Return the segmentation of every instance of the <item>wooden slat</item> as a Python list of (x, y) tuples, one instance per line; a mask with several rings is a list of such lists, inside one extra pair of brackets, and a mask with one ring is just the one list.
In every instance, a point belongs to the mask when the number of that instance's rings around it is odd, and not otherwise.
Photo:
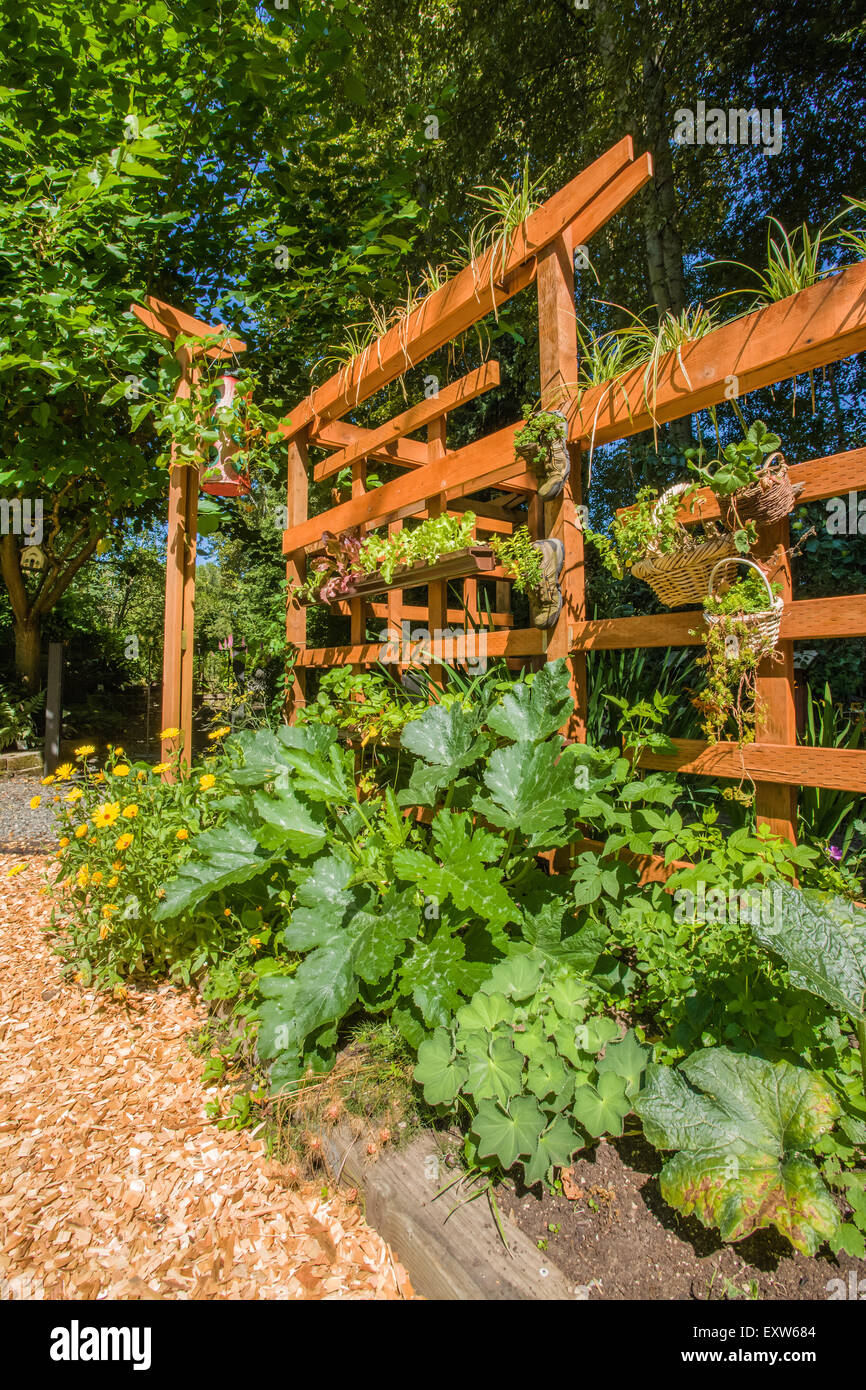
[(500, 384), (500, 370), (498, 361), (488, 361), (480, 367), (444, 388), (435, 396), (417, 403), (390, 421), (374, 429), (369, 437), (350, 445), (315, 467), (314, 478), (318, 480), (332, 475), (369, 454), (371, 448), (382, 447), (437, 421), (451, 410), (476, 398)]
[[(598, 619), (575, 625), (571, 635), (572, 648), (582, 650), (605, 650), (673, 647), (698, 645), (703, 622), (701, 609), (614, 619)], [(783, 616), (780, 635), (783, 640), (799, 640), (866, 636), (866, 595), (848, 595), (830, 598), (798, 600), (786, 607)]]
[(310, 435), (312, 442), (319, 446), (336, 450), (342, 450), (354, 444), (365, 444), (364, 452), (368, 458), (400, 465), (406, 467), (419, 467), (427, 462), (426, 443), (409, 439), (398, 439), (380, 447), (371, 447), (371, 440), (375, 431), (340, 420), (336, 420), (322, 426)]
[[(379, 642), (354, 646), (336, 646), (320, 648), (308, 648), (300, 655), (300, 664), (309, 667), (327, 667), (346, 664), (369, 665), (379, 663), (385, 644)], [(487, 658), (503, 656), (508, 657), (543, 655), (543, 634), (537, 629), (515, 629), (508, 632), (481, 633), (485, 640)]]
[[(797, 739), (793, 653), (793, 641), (780, 635), (775, 652), (761, 662), (757, 672), (755, 709), (756, 715), (755, 740), (760, 744), (793, 745)], [(797, 800), (795, 787), (762, 780), (757, 783), (755, 809), (758, 824), (766, 825), (775, 834), (796, 844)], [(769, 557), (768, 572), (773, 574), (784, 602), (790, 605), (793, 589), (790, 555), (790, 521), (787, 517), (758, 529), (757, 553)]]
[(147, 303), (161, 323), (178, 333), (190, 336), (204, 337), (219, 334), (225, 339), (208, 351), (209, 356), (226, 356), (246, 351), (246, 342), (232, 337), (224, 324), (210, 325), (194, 318), (183, 311), (153, 296), (147, 296)]
[(396, 589), (410, 589), (437, 584), (445, 585), (452, 580), (484, 573), (492, 577), (496, 567), (493, 555), (488, 547), (476, 546), (446, 554), (434, 563), (421, 563), (397, 569), (391, 581), (386, 583), (380, 576), (358, 576), (357, 580), (345, 591), (344, 596), (350, 603), (359, 597), (375, 596)]
[(606, 385), (588, 389), (571, 414), (570, 437), (589, 443), (593, 437), (596, 446), (633, 435), (652, 427), (654, 417), (661, 424), (723, 402), (732, 377), (736, 377), (739, 396), (857, 353), (866, 347), (866, 261), (862, 261), (782, 301), (761, 309), (723, 326), (681, 350), (682, 366), (673, 352), (659, 362), (654, 410), (651, 414), (644, 397), (644, 367), (636, 367)]
[(866, 793), (866, 751), (818, 747), (751, 744), (741, 749), (734, 743), (709, 744), (696, 740), (673, 739), (678, 752), (671, 756), (643, 753), (639, 764), (644, 768), (698, 774), (727, 779), (751, 778), (758, 782), (764, 782), (830, 788)]
[[(288, 443), (287, 500), (287, 517), (290, 525), (306, 518), (308, 509), (308, 455), (306, 439), (303, 433)], [(306, 642), (306, 610), (295, 601), (287, 605), (286, 620), (286, 639), (289, 646), (297, 647), (302, 655)], [(291, 718), (305, 703), (305, 674), (300, 660), (295, 669), (291, 688), (287, 693), (285, 712), (287, 718)], [(286, 577), (289, 584), (302, 585), (307, 577), (305, 555), (301, 552), (287, 556)]]
[(631, 137), (621, 140), (526, 219), (512, 236), (504, 267), (496, 261), (491, 287), (491, 252), (476, 260), (423, 301), (402, 324), (395, 326), (291, 411), (281, 427), (288, 435), (320, 419), (326, 421), (340, 417), (418, 362), (466, 330), (528, 285), (535, 276), (534, 256), (573, 223), (575, 243), (585, 243), (651, 178), (652, 166), (648, 154), (634, 161)]
[[(407, 605), (402, 608), (401, 617), (411, 622), (426, 625), (429, 614), (428, 607), (419, 605)], [(513, 615), (506, 611), (491, 611), (491, 619), (495, 627), (513, 627)], [(447, 613), (447, 622), (449, 626), (465, 626), (465, 613), (463, 608), (450, 608)], [(375, 617), (392, 621), (389, 616), (389, 604), (373, 602), (368, 605), (370, 613)], [(349, 610), (348, 603), (338, 602), (331, 606), (335, 612), (348, 616)], [(486, 627), (487, 616), (486, 611), (481, 614), (476, 626), (479, 630)], [(400, 632), (400, 620), (394, 622), (394, 631)], [(389, 591), (389, 597), (401, 594), (400, 590)]]

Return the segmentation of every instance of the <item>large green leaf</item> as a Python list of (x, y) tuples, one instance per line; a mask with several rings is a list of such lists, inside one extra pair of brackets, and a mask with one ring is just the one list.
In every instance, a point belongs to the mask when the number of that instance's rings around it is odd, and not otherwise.
[(259, 1008), (260, 1026), (257, 1045), (261, 1056), (268, 1058), (284, 1051), (295, 1052), (303, 1046), (309, 1034), (324, 1024), (340, 1020), (358, 996), (358, 981), (351, 963), (351, 940), (347, 938), (318, 948), (305, 958), (292, 978), (266, 977), (260, 982), (261, 993), (267, 998)]
[(579, 807), (581, 796), (575, 785), (571, 767), (557, 760), (559, 751), (552, 743), (520, 743), (494, 750), (482, 776), (490, 796), (476, 795), (472, 807), (490, 823), (508, 831), (518, 831), (528, 837), (542, 837), (564, 825), (569, 810)]
[(423, 1087), (425, 1099), (430, 1105), (447, 1104), (454, 1100), (466, 1078), (466, 1067), (455, 1059), (453, 1046), (448, 1031), (440, 1027), (418, 1047), (418, 1056), (414, 1076), (415, 1081)]
[(477, 1102), (487, 1099), (500, 1101), (504, 1105), (521, 1090), (523, 1058), (510, 1041), (502, 1037), (489, 1038), (481, 1034), (472, 1034), (466, 1044), (464, 1054), (468, 1070), (465, 1086)]
[(291, 919), (283, 934), (286, 945), (295, 950), (309, 950), (329, 943), (345, 924), (350, 914), (356, 912), (369, 897), (369, 890), (362, 896), (361, 890), (349, 891), (348, 886), (353, 871), (347, 860), (332, 854), (321, 858), (315, 863), (311, 874), (297, 889), (296, 902)]
[(430, 706), (418, 719), (414, 719), (405, 726), (401, 735), (401, 746), (424, 760), (434, 771), (439, 787), (447, 786), (463, 770), (476, 761), (488, 745), (488, 739), (479, 733), (477, 716), (456, 703), (446, 708), (442, 703)]
[(632, 1110), (632, 1103), (627, 1094), (625, 1079), (611, 1071), (599, 1075), (596, 1085), (585, 1084), (577, 1087), (573, 1109), (574, 1116), (584, 1127), (590, 1135), (597, 1138), (605, 1134), (622, 1135), (625, 1116)]
[(539, 875), (531, 890), (522, 894), (522, 936), (536, 951), (554, 963), (565, 962), (578, 973), (587, 975), (592, 972), (610, 934), (608, 925), (593, 918), (580, 922), (574, 913), (569, 883), (564, 876)]
[(566, 722), (573, 709), (573, 700), (569, 686), (569, 672), (567, 662), (561, 658), (545, 665), (534, 677), (531, 684), (516, 682), (500, 703), (492, 708), (487, 717), (487, 724), (497, 735), (515, 742), (539, 742), (555, 732)]
[(414, 891), (402, 892), (393, 887), (368, 908), (359, 910), (352, 918), (348, 926), (353, 938), (352, 958), (356, 972), (366, 983), (375, 984), (384, 979), (392, 970), (407, 941), (418, 936), (422, 926), (420, 906), (416, 903)]
[(467, 909), (497, 927), (518, 919), (519, 911), (503, 885), (500, 870), (486, 867), (503, 849), (499, 838), (474, 827), (469, 814), (443, 811), (435, 819), (432, 830), (432, 855), (418, 850), (397, 850), (392, 861), (398, 877), (418, 883), (425, 895), (441, 902), (449, 897), (459, 909)]
[(219, 828), (203, 832), (194, 842), (194, 857), (182, 865), (177, 876), (166, 884), (165, 896), (154, 915), (159, 920), (175, 917), (204, 901), (213, 894), (225, 888), (248, 881), (269, 867), (273, 856), (262, 849), (251, 833), (239, 825), (229, 823)]
[(527, 1188), (549, 1176), (553, 1166), (561, 1167), (569, 1163), (574, 1152), (581, 1144), (572, 1126), (563, 1115), (557, 1115), (547, 1129), (539, 1135), (536, 1146), (530, 1157), (524, 1164), (524, 1181)]
[(838, 1211), (817, 1169), (805, 1154), (841, 1113), (834, 1094), (820, 1076), (790, 1065), (714, 1048), (694, 1053), (676, 1069), (652, 1064), (648, 1069), (646, 1086), (634, 1103), (649, 1141), (659, 1148), (680, 1150), (662, 1169), (660, 1184), (664, 1199), (687, 1214), (694, 1213), (706, 1226), (717, 1226), (724, 1240), (740, 1240), (760, 1228), (775, 1225), (801, 1253), (812, 1255), (838, 1228)]
[(473, 1126), (480, 1157), (496, 1157), (504, 1169), (509, 1169), (520, 1156), (534, 1153), (540, 1135), (545, 1128), (545, 1117), (533, 1098), (515, 1096), (506, 1109), (492, 1100), (481, 1101)]
[(634, 1030), (630, 1028), (621, 1041), (607, 1044), (603, 1057), (597, 1061), (597, 1073), (612, 1072), (625, 1080), (627, 1096), (632, 1097), (639, 1091), (652, 1055), (652, 1049), (638, 1043)]
[(844, 899), (812, 890), (799, 890), (785, 883), (774, 883), (768, 922), (760, 912), (760, 920), (752, 923), (753, 934), (763, 946), (780, 956), (788, 966), (792, 984), (821, 997), (839, 1012), (858, 1018), (866, 1017), (866, 912)]
[(428, 1025), (445, 1024), (475, 987), (478, 969), (465, 961), (465, 951), (462, 939), (452, 931), (449, 925), (443, 924), (429, 943), (420, 941), (415, 943), (413, 951), (403, 962), (400, 968), (400, 978), (405, 989), (409, 991)]
[(315, 816), (313, 810), (302, 802), (291, 787), (280, 788), (273, 796), (257, 790), (253, 796), (254, 809), (266, 824), (273, 827), (275, 833), (269, 842), (273, 848), (283, 846), (301, 857), (307, 857), (323, 848), (331, 833), (331, 829)]

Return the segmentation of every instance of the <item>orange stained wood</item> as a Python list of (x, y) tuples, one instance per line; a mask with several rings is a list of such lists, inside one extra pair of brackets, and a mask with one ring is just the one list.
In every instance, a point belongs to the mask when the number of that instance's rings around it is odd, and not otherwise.
[(286, 433), (340, 417), (406, 370), (454, 338), (531, 283), (535, 273), (534, 257), (568, 227), (575, 223), (575, 243), (585, 243), (651, 178), (652, 166), (648, 154), (634, 161), (632, 139), (626, 136), (533, 213), (512, 234), (503, 264), (501, 251), (490, 250), (426, 298), (418, 307), (297, 406), (282, 424)]
[[(449, 411), (476, 398), (500, 384), (500, 370), (498, 361), (489, 361), (457, 381), (445, 387), (435, 396), (419, 402), (392, 420), (372, 431), (368, 437), (346, 447), (341, 451), (314, 468), (314, 479), (319, 480), (355, 463), (369, 454), (372, 448), (383, 447), (413, 432), (438, 420)], [(446, 456), (444, 449), (436, 457)]]
[[(789, 474), (792, 485), (802, 484), (803, 488), (797, 498), (797, 505), (839, 496), (847, 499), (848, 492), (866, 490), (866, 448), (860, 448), (789, 466)], [(689, 504), (680, 508), (676, 518), (683, 524), (688, 525), (704, 520), (717, 520), (720, 516), (720, 508), (717, 499), (709, 488), (701, 488)], [(619, 509), (626, 512), (630, 508)]]
[[(605, 650), (691, 646), (699, 644), (704, 626), (702, 610), (697, 609), (615, 619), (589, 620), (575, 626), (572, 647), (582, 650)], [(859, 637), (866, 636), (866, 595), (848, 595), (839, 597), (793, 601), (785, 607), (780, 633), (782, 640)]]
[[(793, 641), (782, 637), (773, 653), (762, 661), (757, 672), (755, 709), (756, 713), (755, 740), (762, 744), (792, 745), (798, 741), (794, 690)], [(757, 781), (755, 808), (758, 822), (767, 825), (774, 834), (796, 843), (797, 802), (795, 786), (777, 784), (768, 779)], [(790, 521), (786, 518), (759, 528), (757, 551), (763, 555), (772, 557), (767, 568), (774, 581), (780, 585), (779, 594), (787, 605), (792, 601), (793, 585), (790, 555)]]
[(680, 350), (681, 363), (675, 351), (659, 361), (653, 410), (645, 398), (648, 391), (652, 403), (653, 383), (650, 379), (645, 392), (643, 367), (634, 368), (605, 385), (589, 388), (571, 409), (570, 437), (599, 445), (626, 437), (652, 427), (654, 418), (661, 424), (729, 399), (731, 391), (740, 396), (866, 349), (866, 261), (861, 261), (790, 297), (724, 325)]
[(335, 420), (308, 434), (311, 444), (336, 450), (343, 450), (355, 444), (365, 445), (363, 452), (367, 457), (379, 461), (390, 462), (406, 467), (417, 467), (427, 463), (427, 450), (426, 443), (409, 439), (397, 439), (377, 448), (370, 444), (374, 431), (340, 420)]
[(238, 338), (233, 338), (225, 324), (210, 325), (198, 320), (179, 309), (153, 296), (147, 296), (147, 303), (154, 315), (163, 326), (173, 331), (172, 336), (179, 334), (187, 336), (204, 338), (219, 335), (224, 340), (210, 346), (206, 351), (206, 356), (223, 358), (246, 351), (246, 343)]
[[(287, 523), (291, 526), (305, 520), (308, 509), (308, 455), (306, 437), (302, 434), (289, 442), (286, 505)], [(298, 648), (299, 658), (303, 653), (306, 642), (306, 609), (295, 602), (290, 602), (287, 607), (286, 620), (286, 637), (289, 648)], [(286, 700), (286, 714), (290, 716), (305, 704), (305, 677), (302, 664), (299, 659)], [(288, 555), (285, 576), (290, 586), (302, 585), (306, 578), (306, 558), (302, 552)]]
[[(307, 648), (299, 655), (299, 664), (308, 667), (328, 667), (337, 665), (352, 664), (361, 666), (375, 664), (381, 661), (385, 643), (376, 642), (349, 646), (334, 646), (318, 648)], [(481, 633), (484, 639), (487, 657), (523, 657), (543, 655), (543, 633), (536, 629), (514, 629), (507, 632)]]
[(757, 782), (789, 783), (794, 785), (824, 787), (866, 793), (866, 751), (800, 745), (752, 744), (741, 748), (735, 743), (707, 744), (698, 740), (672, 739), (678, 752), (668, 756), (646, 752), (641, 756), (640, 765), (645, 768), (706, 775), (728, 779), (752, 778)]

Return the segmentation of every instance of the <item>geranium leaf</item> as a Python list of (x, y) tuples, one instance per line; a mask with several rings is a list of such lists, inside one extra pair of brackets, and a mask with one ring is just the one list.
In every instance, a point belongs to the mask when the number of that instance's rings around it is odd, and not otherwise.
[(466, 1068), (455, 1060), (450, 1036), (444, 1028), (437, 1028), (432, 1037), (424, 1040), (418, 1048), (418, 1058), (414, 1073), (414, 1080), (423, 1087), (425, 1099), (430, 1105), (447, 1104), (454, 1100), (466, 1079)]
[(520, 1156), (534, 1154), (540, 1134), (545, 1127), (545, 1117), (535, 1101), (529, 1097), (514, 1097), (507, 1110), (495, 1102), (488, 1100), (481, 1102), (473, 1126), (473, 1132), (476, 1138), (479, 1155), (483, 1157), (496, 1157), (505, 1171), (509, 1169)]
[(600, 1074), (596, 1085), (585, 1084), (577, 1087), (573, 1109), (573, 1114), (591, 1136), (597, 1138), (605, 1134), (622, 1135), (625, 1117), (633, 1107), (627, 1095), (625, 1079), (612, 1072)]

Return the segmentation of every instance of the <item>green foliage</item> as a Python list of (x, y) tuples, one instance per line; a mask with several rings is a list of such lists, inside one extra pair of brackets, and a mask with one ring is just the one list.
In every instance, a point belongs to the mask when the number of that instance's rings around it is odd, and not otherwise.
[[(700, 634), (704, 647), (703, 655), (696, 659), (706, 672), (705, 685), (694, 700), (702, 716), (702, 726), (706, 739), (712, 743), (720, 741), (729, 722), (734, 724), (740, 745), (753, 741), (756, 722), (755, 706), (758, 668), (768, 652), (767, 638), (745, 619), (748, 615), (761, 613), (772, 614), (772, 605), (765, 582), (753, 569), (748, 574), (735, 582), (721, 595), (709, 594), (704, 602), (704, 612), (721, 620), (707, 624)], [(777, 582), (770, 586), (774, 599), (782, 586)]]
[(756, 421), (750, 426), (743, 439), (729, 443), (722, 452), (720, 456), (705, 463), (706, 452), (703, 448), (687, 451), (689, 466), (697, 475), (703, 484), (707, 486), (719, 497), (731, 497), (738, 491), (753, 485), (764, 466), (766, 459), (780, 448), (781, 442), (780, 438), (768, 430), (762, 421)]
[(803, 1254), (814, 1255), (824, 1240), (833, 1239), (839, 1226), (838, 1210), (807, 1152), (830, 1127), (841, 1112), (831, 1090), (820, 1078), (784, 1062), (774, 1063), (722, 1049), (709, 1049), (692, 1054), (678, 1069), (651, 1066), (646, 1086), (634, 1103), (648, 1139), (658, 1148), (679, 1150), (663, 1167), (659, 1186), (666, 1201), (709, 1226), (718, 1226), (723, 1239), (737, 1241), (764, 1227), (774, 1224)]
[(300, 712), (298, 723), (332, 725), (346, 732), (350, 737), (359, 739), (363, 746), (372, 741), (390, 742), (398, 735), (409, 721), (418, 717), (425, 708), (417, 699), (413, 700), (393, 678), (386, 674), (374, 671), (354, 671), (348, 667), (335, 667), (322, 677), (316, 699)]
[(535, 950), (509, 957), (496, 966), (469, 1003), (460, 1008), (448, 1028), (439, 1028), (419, 1046), (415, 1076), (429, 1104), (443, 1106), (458, 1115), (468, 1107), (477, 1158), (507, 1170), (520, 1158), (527, 1186), (552, 1179), (553, 1168), (567, 1164), (574, 1151), (604, 1134), (621, 1134), (649, 1057), (649, 1049), (642, 1047), (630, 1031), (621, 1042), (613, 1042), (620, 1030), (612, 1019), (592, 1012), (592, 989), (561, 962), (547, 960)]
[(675, 520), (683, 500), (678, 496), (662, 501), (657, 490), (649, 485), (638, 490), (633, 506), (613, 517), (610, 527), (610, 536), (585, 529), (585, 538), (595, 546), (606, 569), (618, 579), (622, 579), (628, 569), (652, 552), (668, 554), (680, 548), (687, 539), (687, 531)]
[(428, 519), (415, 526), (405, 526), (392, 535), (374, 533), (366, 538), (361, 545), (359, 560), (360, 570), (364, 573), (380, 573), (385, 583), (390, 583), (397, 569), (418, 562), (434, 563), (443, 556), (474, 544), (475, 514), (469, 510), (456, 517), (445, 513), (438, 517)]
[(20, 742), (27, 743), (35, 737), (34, 716), (44, 702), (45, 696), (43, 692), (25, 698), (16, 698), (12, 690), (0, 685), (0, 751), (13, 747)]
[(491, 537), (489, 543), (499, 563), (513, 575), (515, 589), (521, 593), (528, 593), (539, 589), (542, 581), (542, 565), (541, 552), (533, 542), (526, 526), (519, 526), (507, 537)]
[(787, 885), (778, 885), (773, 913), (769, 921), (760, 920), (752, 926), (755, 936), (761, 944), (783, 959), (788, 968), (792, 984), (820, 996), (838, 1012), (859, 1021), (866, 1020), (866, 912), (843, 899), (811, 890), (799, 891)]

